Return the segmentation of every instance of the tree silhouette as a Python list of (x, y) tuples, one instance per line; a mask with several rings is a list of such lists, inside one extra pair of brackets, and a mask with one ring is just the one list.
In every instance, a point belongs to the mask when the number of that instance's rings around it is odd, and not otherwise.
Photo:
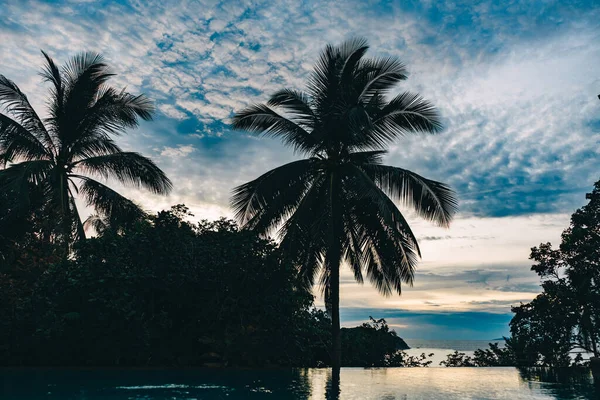
[[(74, 57), (60, 69), (46, 53), (42, 52), (46, 62), (40, 76), (51, 85), (48, 103), (48, 117), (42, 120), (33, 108), (25, 95), (14, 82), (0, 74), (0, 105), (4, 107), (5, 113), (0, 113), (0, 189), (14, 197), (13, 208), (24, 208), (36, 203), (36, 209), (53, 222), (53, 236), (67, 245), (75, 239), (85, 237), (83, 225), (79, 217), (74, 195), (79, 194), (88, 206), (92, 206), (100, 217), (112, 221), (144, 214), (137, 205), (94, 178), (115, 178), (122, 183), (144, 187), (155, 193), (163, 194), (170, 191), (172, 183), (151, 160), (135, 152), (125, 152), (114, 142), (113, 137), (124, 133), (127, 128), (137, 127), (139, 118), (150, 121), (154, 105), (143, 95), (133, 95), (123, 90), (117, 90), (107, 84), (113, 74), (100, 55), (93, 53), (82, 53)], [(33, 191), (37, 200), (32, 203)]]
[(300, 272), (307, 285), (320, 284), (332, 317), (332, 366), (339, 371), (340, 362), (339, 281), (341, 263), (346, 261), (360, 284), (365, 276), (383, 295), (400, 294), (402, 283), (412, 284), (416, 265), (420, 252), (417, 240), (394, 201), (398, 201), (413, 208), (419, 215), (442, 226), (448, 226), (457, 207), (455, 195), (446, 184), (427, 179), (409, 170), (381, 164), (387, 146), (399, 138), (416, 133), (438, 133), (442, 127), (438, 113), (431, 104), (415, 94), (404, 92), (387, 101), (386, 96), (397, 83), (407, 78), (405, 66), (396, 58), (364, 58), (368, 48), (366, 40), (360, 38), (347, 41), (339, 46), (327, 45), (310, 76), (306, 92), (284, 89), (274, 94), (267, 103), (250, 106), (234, 115), (232, 126), (236, 129), (278, 138), (307, 158), (286, 164), (234, 189), (232, 203), (237, 219), (246, 227), (267, 235), (279, 228), (282, 250), (300, 266)]

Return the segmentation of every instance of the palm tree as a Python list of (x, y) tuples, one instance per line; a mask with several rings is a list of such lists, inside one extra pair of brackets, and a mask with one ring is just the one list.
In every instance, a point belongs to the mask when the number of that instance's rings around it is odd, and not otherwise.
[(155, 193), (166, 194), (172, 187), (171, 181), (151, 160), (137, 153), (123, 151), (112, 138), (138, 126), (138, 119), (151, 120), (153, 104), (143, 95), (136, 96), (108, 85), (108, 80), (114, 75), (99, 54), (83, 53), (74, 57), (60, 69), (46, 53), (42, 52), (46, 62), (40, 76), (51, 85), (48, 103), (48, 116), (42, 120), (32, 107), (26, 96), (14, 82), (0, 74), (0, 104), (6, 112), (0, 114), (0, 190), (13, 194), (18, 207), (26, 207), (35, 203), (35, 211), (43, 214), (53, 225), (53, 235), (67, 246), (75, 239), (86, 237), (75, 202), (75, 195), (80, 194), (88, 206), (93, 207), (98, 215), (112, 221), (122, 216), (144, 215), (138, 206), (95, 178), (114, 178), (123, 183), (146, 188)]
[(306, 92), (284, 89), (274, 94), (266, 104), (253, 105), (235, 114), (232, 125), (236, 129), (279, 138), (306, 158), (286, 164), (234, 189), (232, 203), (237, 219), (246, 227), (267, 235), (278, 228), (284, 254), (298, 264), (300, 273), (307, 285), (320, 284), (332, 319), (332, 367), (339, 370), (341, 359), (339, 309), (339, 285), (340, 263), (348, 264), (358, 282), (362, 283), (365, 276), (383, 294), (401, 293), (402, 283), (411, 284), (420, 252), (417, 240), (394, 200), (410, 206), (421, 216), (444, 227), (448, 226), (457, 208), (454, 192), (445, 184), (428, 179), (408, 170), (381, 164), (387, 145), (401, 137), (419, 132), (432, 134), (441, 131), (440, 118), (433, 106), (416, 94), (402, 93), (387, 101), (386, 96), (397, 83), (407, 78), (405, 66), (395, 58), (364, 58), (368, 45), (365, 39), (352, 39), (336, 47), (328, 45), (320, 56), (310, 77)]

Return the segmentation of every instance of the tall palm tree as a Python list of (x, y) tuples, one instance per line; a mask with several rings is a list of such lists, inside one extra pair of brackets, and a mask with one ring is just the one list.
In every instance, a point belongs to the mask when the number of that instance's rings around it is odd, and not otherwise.
[(431, 104), (415, 94), (401, 93), (389, 100), (385, 97), (397, 83), (407, 78), (405, 66), (396, 58), (365, 58), (368, 45), (365, 39), (352, 39), (336, 47), (328, 45), (320, 56), (310, 77), (306, 92), (284, 89), (274, 94), (266, 104), (253, 105), (235, 114), (232, 125), (236, 129), (279, 138), (306, 158), (286, 164), (234, 189), (232, 203), (237, 219), (247, 227), (267, 236), (278, 228), (284, 253), (296, 262), (307, 285), (320, 283), (332, 320), (332, 367), (339, 369), (340, 363), (339, 280), (341, 263), (346, 261), (358, 282), (362, 283), (365, 276), (383, 294), (401, 293), (402, 283), (412, 284), (416, 265), (420, 252), (417, 240), (394, 200), (410, 206), (421, 216), (444, 227), (448, 226), (457, 208), (454, 192), (445, 184), (428, 179), (408, 170), (381, 164), (387, 145), (399, 138), (414, 133), (438, 133), (442, 127), (438, 113)]
[(95, 178), (114, 178), (123, 183), (146, 188), (155, 193), (166, 194), (172, 187), (171, 181), (151, 160), (137, 153), (123, 151), (112, 138), (138, 126), (139, 118), (150, 121), (154, 106), (145, 96), (132, 94), (109, 86), (108, 81), (113, 75), (101, 56), (93, 53), (82, 53), (74, 57), (60, 69), (46, 53), (42, 52), (46, 62), (40, 76), (51, 85), (47, 118), (41, 119), (16, 84), (0, 74), (0, 104), (5, 112), (0, 112), (0, 190), (11, 193), (17, 201), (15, 206), (24, 207), (36, 203), (35, 210), (44, 214), (53, 224), (53, 235), (68, 246), (72, 240), (86, 236), (75, 204), (75, 195), (79, 194), (99, 215), (111, 220), (143, 214), (138, 206)]

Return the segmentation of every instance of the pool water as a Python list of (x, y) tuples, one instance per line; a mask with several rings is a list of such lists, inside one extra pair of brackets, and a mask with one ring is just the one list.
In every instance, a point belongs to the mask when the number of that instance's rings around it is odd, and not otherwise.
[[(331, 399), (331, 371), (327, 369), (273, 370), (166, 370), (59, 370), (23, 369), (19, 370), (0, 370), (0, 399), (5, 400), (70, 400), (197, 399)], [(339, 399), (380, 399), (385, 400), (434, 399), (505, 399), (510, 400), (529, 399), (600, 399), (600, 388), (595, 387), (590, 371), (556, 373), (551, 371), (522, 372), (514, 368), (383, 368), (379, 369), (343, 368), (341, 372)]]

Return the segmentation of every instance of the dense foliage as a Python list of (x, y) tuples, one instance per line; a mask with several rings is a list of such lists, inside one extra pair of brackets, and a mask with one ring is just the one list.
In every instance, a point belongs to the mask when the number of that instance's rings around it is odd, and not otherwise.
[[(275, 244), (247, 230), (240, 230), (233, 221), (223, 220), (193, 224), (185, 221), (189, 216), (185, 206), (177, 206), (130, 226), (127, 230), (106, 228), (101, 235), (78, 244), (74, 257), (68, 260), (56, 255), (56, 244), (40, 240), (35, 234), (24, 234), (8, 245), (7, 257), (0, 270), (0, 359), (3, 365), (133, 365), (192, 366), (196, 365), (263, 366), (274, 365), (321, 366), (330, 364), (330, 320), (324, 312), (313, 308), (313, 295), (299, 284), (296, 269), (283, 261)], [(406, 345), (380, 320), (358, 328), (345, 330), (345, 347), (361, 347), (346, 363), (359, 366), (382, 365), (387, 356)]]
[(531, 249), (531, 258), (536, 263), (530, 268), (541, 277), (543, 291), (530, 302), (511, 308), (515, 314), (510, 323), (511, 337), (506, 339), (506, 345), (503, 349), (492, 343), (489, 349), (475, 351), (473, 358), (457, 351), (447, 357), (442, 366), (501, 366), (512, 365), (524, 367), (556, 367), (579, 366), (587, 364), (580, 351), (588, 352), (596, 357), (600, 355), (600, 181), (595, 184), (594, 190), (587, 196), (589, 203), (572, 214), (570, 226), (563, 232), (561, 244), (558, 249), (554, 249), (550, 243), (543, 243)]
[[(110, 231), (79, 245), (75, 259), (50, 263), (35, 258), (3, 271), (1, 292), (3, 317), (2, 342), (7, 344), (1, 359), (9, 363), (99, 365), (193, 365), (209, 361), (247, 365), (298, 362), (314, 364), (316, 360), (302, 358), (311, 356), (309, 337), (305, 335), (293, 336), (302, 327), (314, 323), (311, 311), (312, 295), (297, 288), (293, 269), (279, 260), (274, 244), (247, 231), (240, 231), (235, 224), (228, 220), (193, 225), (184, 221), (185, 209), (178, 207), (139, 224), (123, 235)], [(3, 307), (12, 302), (14, 308)]]
[(581, 362), (580, 358), (572, 361), (569, 353), (576, 348), (593, 354), (597, 358), (600, 354), (600, 180), (588, 196), (589, 203), (572, 214), (570, 226), (563, 232), (561, 244), (558, 249), (554, 249), (550, 243), (544, 243), (531, 249), (531, 258), (537, 263), (531, 268), (541, 277), (543, 292), (531, 302), (513, 308), (515, 315), (510, 324), (512, 337), (512, 346), (518, 365), (566, 366)]
[(464, 353), (457, 351), (447, 356), (446, 360), (440, 362), (440, 365), (448, 367), (486, 367), (509, 366), (515, 366), (514, 354), (510, 345), (510, 339), (507, 339), (507, 347), (500, 347), (498, 343), (489, 343), (489, 348), (475, 350), (473, 356), (468, 356)]
[(384, 319), (375, 319), (370, 316), (370, 321), (354, 328), (341, 328), (342, 356), (342, 365), (347, 366), (375, 367), (394, 366), (416, 366), (408, 364), (415, 361), (401, 351), (409, 348), (407, 344), (402, 339), (398, 337), (395, 331), (391, 330)]

